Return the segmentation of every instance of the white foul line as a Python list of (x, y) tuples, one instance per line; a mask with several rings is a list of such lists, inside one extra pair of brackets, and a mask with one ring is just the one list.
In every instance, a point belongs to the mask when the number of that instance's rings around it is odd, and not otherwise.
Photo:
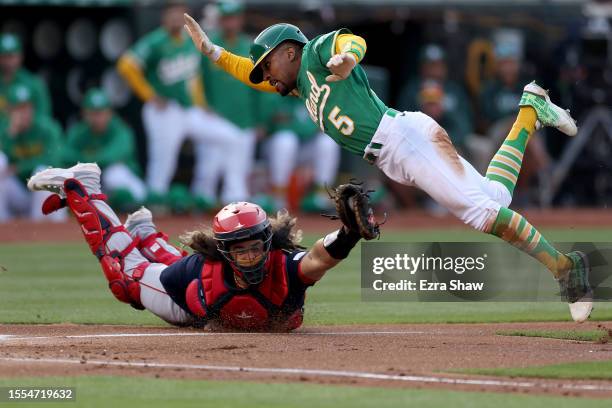
[(281, 333), (259, 333), (237, 332), (203, 332), (155, 333), (126, 333), (104, 334), (70, 335), (48, 336), (30, 336), (8, 335), (0, 335), (0, 341), (15, 340), (65, 339), (87, 339), (125, 337), (148, 337), (201, 336), (251, 336), (255, 335), (260, 336), (271, 336), (288, 335), (295, 336), (304, 335), (315, 336), (319, 335), (340, 336), (365, 335), (398, 335), (421, 334), (426, 334), (426, 332), (420, 331), (351, 331), (349, 332), (303, 332)]
[(116, 366), (146, 368), (161, 368), (203, 370), (210, 371), (241, 372), (271, 374), (306, 375), (332, 377), (338, 377), (381, 380), (458, 385), (471, 385), (497, 387), (514, 387), (523, 388), (562, 389), (580, 391), (612, 391), (612, 386), (593, 384), (540, 383), (531, 381), (517, 381), (474, 379), (457, 378), (430, 376), (412, 376), (382, 374), (354, 371), (346, 371), (315, 369), (291, 368), (273, 368), (205, 365), (144, 362), (127, 362), (113, 361), (42, 358), (38, 359), (32, 358), (22, 358), (0, 357), (0, 361), (30, 362), (68, 364), (83, 364), (107, 366)]

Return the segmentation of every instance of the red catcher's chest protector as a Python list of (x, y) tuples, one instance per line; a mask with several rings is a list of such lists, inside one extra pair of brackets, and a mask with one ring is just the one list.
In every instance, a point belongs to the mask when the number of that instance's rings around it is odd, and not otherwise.
[[(268, 271), (265, 278), (257, 287), (246, 290), (232, 290), (226, 286), (223, 273), (224, 263), (219, 261), (206, 261), (202, 269), (200, 280), (195, 280), (188, 286), (186, 299), (189, 309), (196, 315), (203, 318), (217, 318), (224, 327), (241, 330), (264, 330), (270, 328), (273, 319), (281, 316), (281, 308), (289, 293), (289, 285), (286, 267), (286, 258), (282, 250), (272, 250), (265, 266)], [(300, 318), (300, 324), (287, 329), (297, 328), (302, 323)]]

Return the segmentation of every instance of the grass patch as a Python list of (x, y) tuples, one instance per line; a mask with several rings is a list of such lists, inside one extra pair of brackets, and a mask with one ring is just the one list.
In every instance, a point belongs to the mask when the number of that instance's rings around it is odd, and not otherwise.
[[(161, 320), (146, 311), (137, 311), (115, 300), (108, 288), (98, 263), (84, 242), (71, 243), (0, 244), (0, 279), (0, 323), (79, 323), (102, 324), (167, 325)], [(360, 249), (358, 245), (348, 258), (331, 271), (316, 285), (307, 291), (305, 325), (391, 324), (402, 323), (458, 323), (552, 321), (570, 321), (569, 312), (564, 302), (413, 302), (367, 302), (361, 300)], [(494, 241), (498, 239), (480, 233), (452, 229), (447, 231), (433, 230), (399, 233), (384, 233), (381, 241), (395, 242), (460, 241)], [(548, 230), (547, 237), (552, 240), (565, 241), (571, 239), (597, 241), (612, 236), (611, 230)], [(592, 315), (591, 320), (612, 320), (612, 302), (599, 302)], [(305, 238), (305, 245), (311, 245), (320, 235), (309, 234)], [(541, 270), (541, 279), (553, 279)]]
[(546, 378), (555, 379), (597, 380), (612, 380), (612, 361), (599, 361), (595, 362), (587, 362), (569, 363), (541, 366), (518, 368), (471, 369), (456, 371), (462, 373), (484, 375), (511, 377)]
[(175, 406), (186, 407), (207, 407), (294, 408), (326, 407), (335, 408), (374, 407), (379, 408), (416, 406), (422, 408), (452, 406), (456, 408), (487, 408), (493, 406), (501, 408), (523, 408), (527, 406), (554, 406), (558, 408), (575, 408), (577, 403), (582, 407), (609, 407), (609, 401), (600, 400), (507, 394), (502, 397), (498, 393), (453, 391), (443, 390), (392, 389), (369, 387), (357, 387), (308, 384), (257, 383), (240, 381), (206, 381), (119, 377), (84, 376), (76, 377), (20, 378), (0, 379), (0, 386), (59, 386), (76, 388), (76, 403), (45, 403), (44, 407), (97, 407), (122, 406), (151, 408)]
[(596, 330), (586, 330), (581, 331), (575, 330), (501, 330), (496, 332), (497, 335), (509, 336), (532, 337), (551, 338), (556, 339), (582, 341), (601, 343), (607, 343), (610, 339), (612, 331), (601, 328)]

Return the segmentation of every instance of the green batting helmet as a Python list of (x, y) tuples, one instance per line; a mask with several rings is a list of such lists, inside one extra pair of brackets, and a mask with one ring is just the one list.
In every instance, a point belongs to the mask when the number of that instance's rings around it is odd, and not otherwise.
[(263, 72), (260, 66), (261, 61), (280, 44), (286, 41), (294, 41), (303, 44), (307, 44), (308, 40), (298, 27), (287, 23), (280, 23), (271, 26), (262, 31), (255, 39), (250, 48), (250, 58), (254, 65), (250, 73), (249, 79), (253, 83), (261, 83), (263, 80)]

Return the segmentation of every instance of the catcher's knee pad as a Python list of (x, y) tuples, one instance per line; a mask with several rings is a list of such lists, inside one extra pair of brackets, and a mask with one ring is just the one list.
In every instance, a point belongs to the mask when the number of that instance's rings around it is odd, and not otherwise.
[(161, 263), (166, 265), (170, 265), (188, 254), (187, 252), (179, 249), (168, 242), (168, 236), (161, 232), (152, 234), (139, 242), (138, 248), (143, 256), (152, 263)]
[(143, 275), (145, 270), (149, 266), (149, 262), (144, 262), (136, 267), (133, 272), (131, 277), (125, 274), (123, 271), (122, 265), (119, 258), (108, 255), (104, 255), (100, 260), (101, 265), (105, 276), (109, 283), (109, 288), (115, 297), (120, 301), (129, 304), (136, 309), (141, 310), (145, 309), (140, 300), (140, 284), (139, 282)]
[(105, 253), (103, 245), (110, 232), (115, 229), (110, 221), (101, 213), (97, 209), (91, 201), (92, 199), (101, 200), (105, 200), (107, 197), (101, 194), (95, 195), (90, 195), (82, 184), (76, 179), (67, 179), (64, 183), (64, 189), (66, 196), (66, 203), (76, 218), (80, 225), (85, 238), (90, 247), (91, 251), (100, 259)]

